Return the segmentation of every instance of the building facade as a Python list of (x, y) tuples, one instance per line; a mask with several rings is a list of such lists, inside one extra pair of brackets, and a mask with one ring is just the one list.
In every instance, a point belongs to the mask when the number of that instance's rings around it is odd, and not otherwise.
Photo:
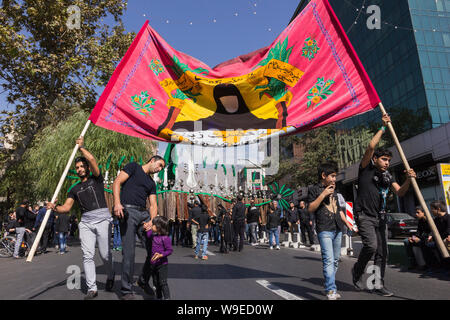
[[(450, 138), (448, 123), (450, 118), (450, 0), (328, 0), (332, 6), (370, 78), (385, 108), (390, 115), (399, 140), (408, 147), (406, 153), (411, 166), (418, 172), (418, 182), (426, 201), (443, 198), (438, 189), (439, 181), (436, 174), (436, 164), (450, 160), (449, 148)], [(357, 171), (359, 163), (373, 135), (381, 124), (381, 113), (379, 109), (351, 118), (336, 124), (340, 174), (338, 180), (347, 199), (353, 200), (357, 189)], [(402, 199), (391, 197), (389, 204), (391, 211), (412, 212), (416, 201), (411, 193)], [(400, 161), (393, 161), (392, 168), (400, 183), (403, 178), (403, 166)], [(392, 146), (392, 140), (387, 137), (380, 145)], [(300, 3), (297, 13), (310, 1), (305, 0)], [(373, 9), (379, 8), (379, 16)]]

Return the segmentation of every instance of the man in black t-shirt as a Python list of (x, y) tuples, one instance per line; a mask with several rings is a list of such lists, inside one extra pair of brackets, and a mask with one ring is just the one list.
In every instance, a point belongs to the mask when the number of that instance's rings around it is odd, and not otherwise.
[(369, 283), (369, 289), (374, 289), (372, 292), (385, 296), (391, 296), (394, 294), (385, 288), (384, 283), (384, 277), (388, 251), (387, 244), (386, 201), (389, 188), (400, 197), (405, 195), (409, 187), (411, 177), (415, 177), (415, 172), (411, 169), (407, 172), (408, 177), (402, 186), (395, 182), (388, 170), (392, 157), (392, 153), (386, 149), (375, 149), (381, 138), (390, 119), (387, 114), (382, 117), (383, 125), (378, 131), (372, 139), (360, 163), (358, 178), (358, 192), (354, 207), (355, 219), (363, 245), (357, 261), (352, 269), (352, 278), (354, 286), (358, 291), (363, 289), (361, 278), (369, 261), (375, 254), (374, 263), (378, 268), (375, 272), (375, 276), (382, 278), (375, 281), (375, 286)]
[(70, 190), (64, 205), (60, 206), (52, 203), (47, 203), (47, 209), (51, 209), (56, 213), (63, 214), (68, 214), (76, 201), (79, 205), (82, 215), (79, 225), (79, 233), (83, 255), (83, 263), (88, 290), (85, 300), (93, 299), (98, 295), (96, 281), (96, 269), (94, 259), (97, 243), (101, 259), (106, 269), (107, 279), (105, 290), (112, 291), (115, 275), (113, 265), (113, 261), (110, 244), (111, 234), (111, 225), (112, 219), (111, 214), (107, 206), (104, 191), (103, 177), (98, 166), (95, 158), (88, 150), (84, 148), (84, 140), (81, 136), (76, 141), (83, 156), (75, 159), (75, 169), (81, 181)]
[[(138, 228), (142, 225), (146, 231), (150, 230), (152, 226), (151, 220), (157, 215), (156, 185), (150, 175), (160, 172), (164, 168), (166, 164), (163, 158), (157, 155), (150, 158), (148, 162), (142, 166), (134, 162), (127, 164), (116, 178), (113, 184), (114, 204), (114, 214), (119, 218), (122, 241), (122, 251), (123, 257), (122, 264), (121, 291), (122, 295), (121, 299), (126, 300), (134, 299), (134, 295), (132, 289), (132, 284), (134, 273), (135, 247), (136, 236)], [(147, 272), (148, 266), (144, 265), (143, 273), (138, 281), (138, 285), (143, 288), (146, 292), (151, 294), (151, 289), (148, 284), (150, 274)], [(147, 202), (148, 198), (150, 203), (150, 211), (147, 210)], [(146, 262), (152, 260), (148, 256)]]

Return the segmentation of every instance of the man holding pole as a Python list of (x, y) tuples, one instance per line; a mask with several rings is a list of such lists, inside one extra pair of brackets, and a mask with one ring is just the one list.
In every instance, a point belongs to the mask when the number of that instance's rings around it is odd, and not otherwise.
[(363, 246), (357, 261), (352, 269), (352, 278), (354, 286), (358, 291), (363, 289), (361, 278), (370, 259), (375, 255), (374, 262), (375, 266), (375, 284), (373, 292), (377, 293), (384, 296), (391, 296), (394, 294), (385, 288), (384, 284), (384, 276), (388, 253), (387, 240), (386, 207), (386, 203), (387, 195), (390, 189), (400, 197), (405, 195), (411, 183), (411, 178), (415, 178), (415, 172), (411, 168), (407, 173), (408, 177), (402, 186), (395, 182), (392, 176), (389, 174), (388, 169), (392, 158), (392, 154), (389, 150), (380, 148), (375, 150), (390, 120), (389, 115), (385, 114), (382, 116), (383, 125), (378, 131), (372, 139), (360, 163), (358, 178), (358, 192), (355, 204), (355, 219), (362, 240)]
[[(145, 164), (141, 166), (135, 162), (130, 163), (125, 166), (113, 183), (114, 205), (114, 214), (119, 218), (122, 241), (122, 252), (123, 256), (122, 265), (122, 273), (121, 284), (122, 300), (130, 300), (134, 299), (134, 295), (132, 291), (132, 284), (134, 273), (135, 247), (136, 237), (138, 227), (142, 224), (146, 232), (152, 228), (152, 220), (157, 214), (156, 184), (150, 175), (160, 172), (166, 165), (165, 161), (162, 157), (155, 155)], [(150, 199), (150, 215), (147, 209), (147, 199)], [(148, 291), (148, 283), (140, 284)]]
[(104, 191), (103, 177), (101, 174), (95, 158), (91, 153), (84, 148), (84, 140), (81, 136), (76, 141), (83, 156), (75, 159), (75, 166), (77, 174), (80, 178), (81, 182), (73, 187), (69, 193), (64, 205), (58, 206), (51, 202), (47, 203), (47, 209), (51, 209), (57, 213), (69, 213), (75, 201), (77, 201), (81, 210), (82, 216), (79, 225), (79, 230), (82, 252), (83, 250), (83, 263), (88, 291), (85, 300), (94, 299), (97, 295), (96, 274), (94, 258), (96, 245), (97, 242), (100, 255), (106, 268), (107, 276), (107, 280), (105, 288), (106, 291), (112, 291), (114, 283), (114, 275), (113, 262), (110, 245), (111, 233), (111, 223), (112, 219), (111, 214), (107, 206)]

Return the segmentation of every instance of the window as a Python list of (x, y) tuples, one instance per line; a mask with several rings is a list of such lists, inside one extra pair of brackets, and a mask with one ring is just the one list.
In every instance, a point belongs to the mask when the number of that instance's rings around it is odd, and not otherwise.
[(440, 70), (436, 68), (432, 68), (432, 70), (433, 82), (438, 83), (442, 83), (442, 79), (441, 75)]
[(435, 123), (441, 123), (438, 109), (437, 107), (431, 107), (429, 108), (432, 119), (432, 122)]
[(429, 51), (428, 54), (429, 59), (430, 61), (430, 65), (435, 67), (439, 66), (438, 58), (436, 53), (434, 52)]
[(449, 116), (448, 109), (450, 108), (445, 107), (443, 108), (439, 108), (439, 111), (442, 123), (446, 123), (449, 122)]
[(436, 106), (438, 105), (437, 100), (435, 93), (435, 91), (433, 90), (427, 90), (427, 95), (428, 101), (430, 106)]
[(448, 104), (447, 104), (444, 91), (442, 90), (436, 90), (437, 102), (439, 106), (444, 107), (450, 105)]
[(450, 47), (450, 33), (443, 33), (443, 38), (444, 44), (446, 47)]
[(426, 51), (422, 50), (420, 52), (419, 50), (419, 55), (420, 61), (422, 66), (430, 66), (429, 60), (428, 59), (428, 55)]

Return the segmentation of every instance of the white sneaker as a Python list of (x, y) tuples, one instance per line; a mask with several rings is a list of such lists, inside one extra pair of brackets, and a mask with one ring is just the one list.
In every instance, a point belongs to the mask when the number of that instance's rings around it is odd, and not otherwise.
[(335, 292), (336, 298), (339, 299), (341, 298), (341, 295), (339, 293)]
[(270, 246), (269, 249), (272, 250), (273, 250), (273, 246)]
[[(336, 300), (338, 299), (338, 295), (333, 291), (329, 291), (326, 295), (328, 300)], [(340, 295), (339, 296), (340, 298)]]
[(276, 249), (279, 250), (280, 250), (280, 246), (276, 246)]
[(251, 243), (251, 246), (257, 246), (259, 244), (255, 243)]

